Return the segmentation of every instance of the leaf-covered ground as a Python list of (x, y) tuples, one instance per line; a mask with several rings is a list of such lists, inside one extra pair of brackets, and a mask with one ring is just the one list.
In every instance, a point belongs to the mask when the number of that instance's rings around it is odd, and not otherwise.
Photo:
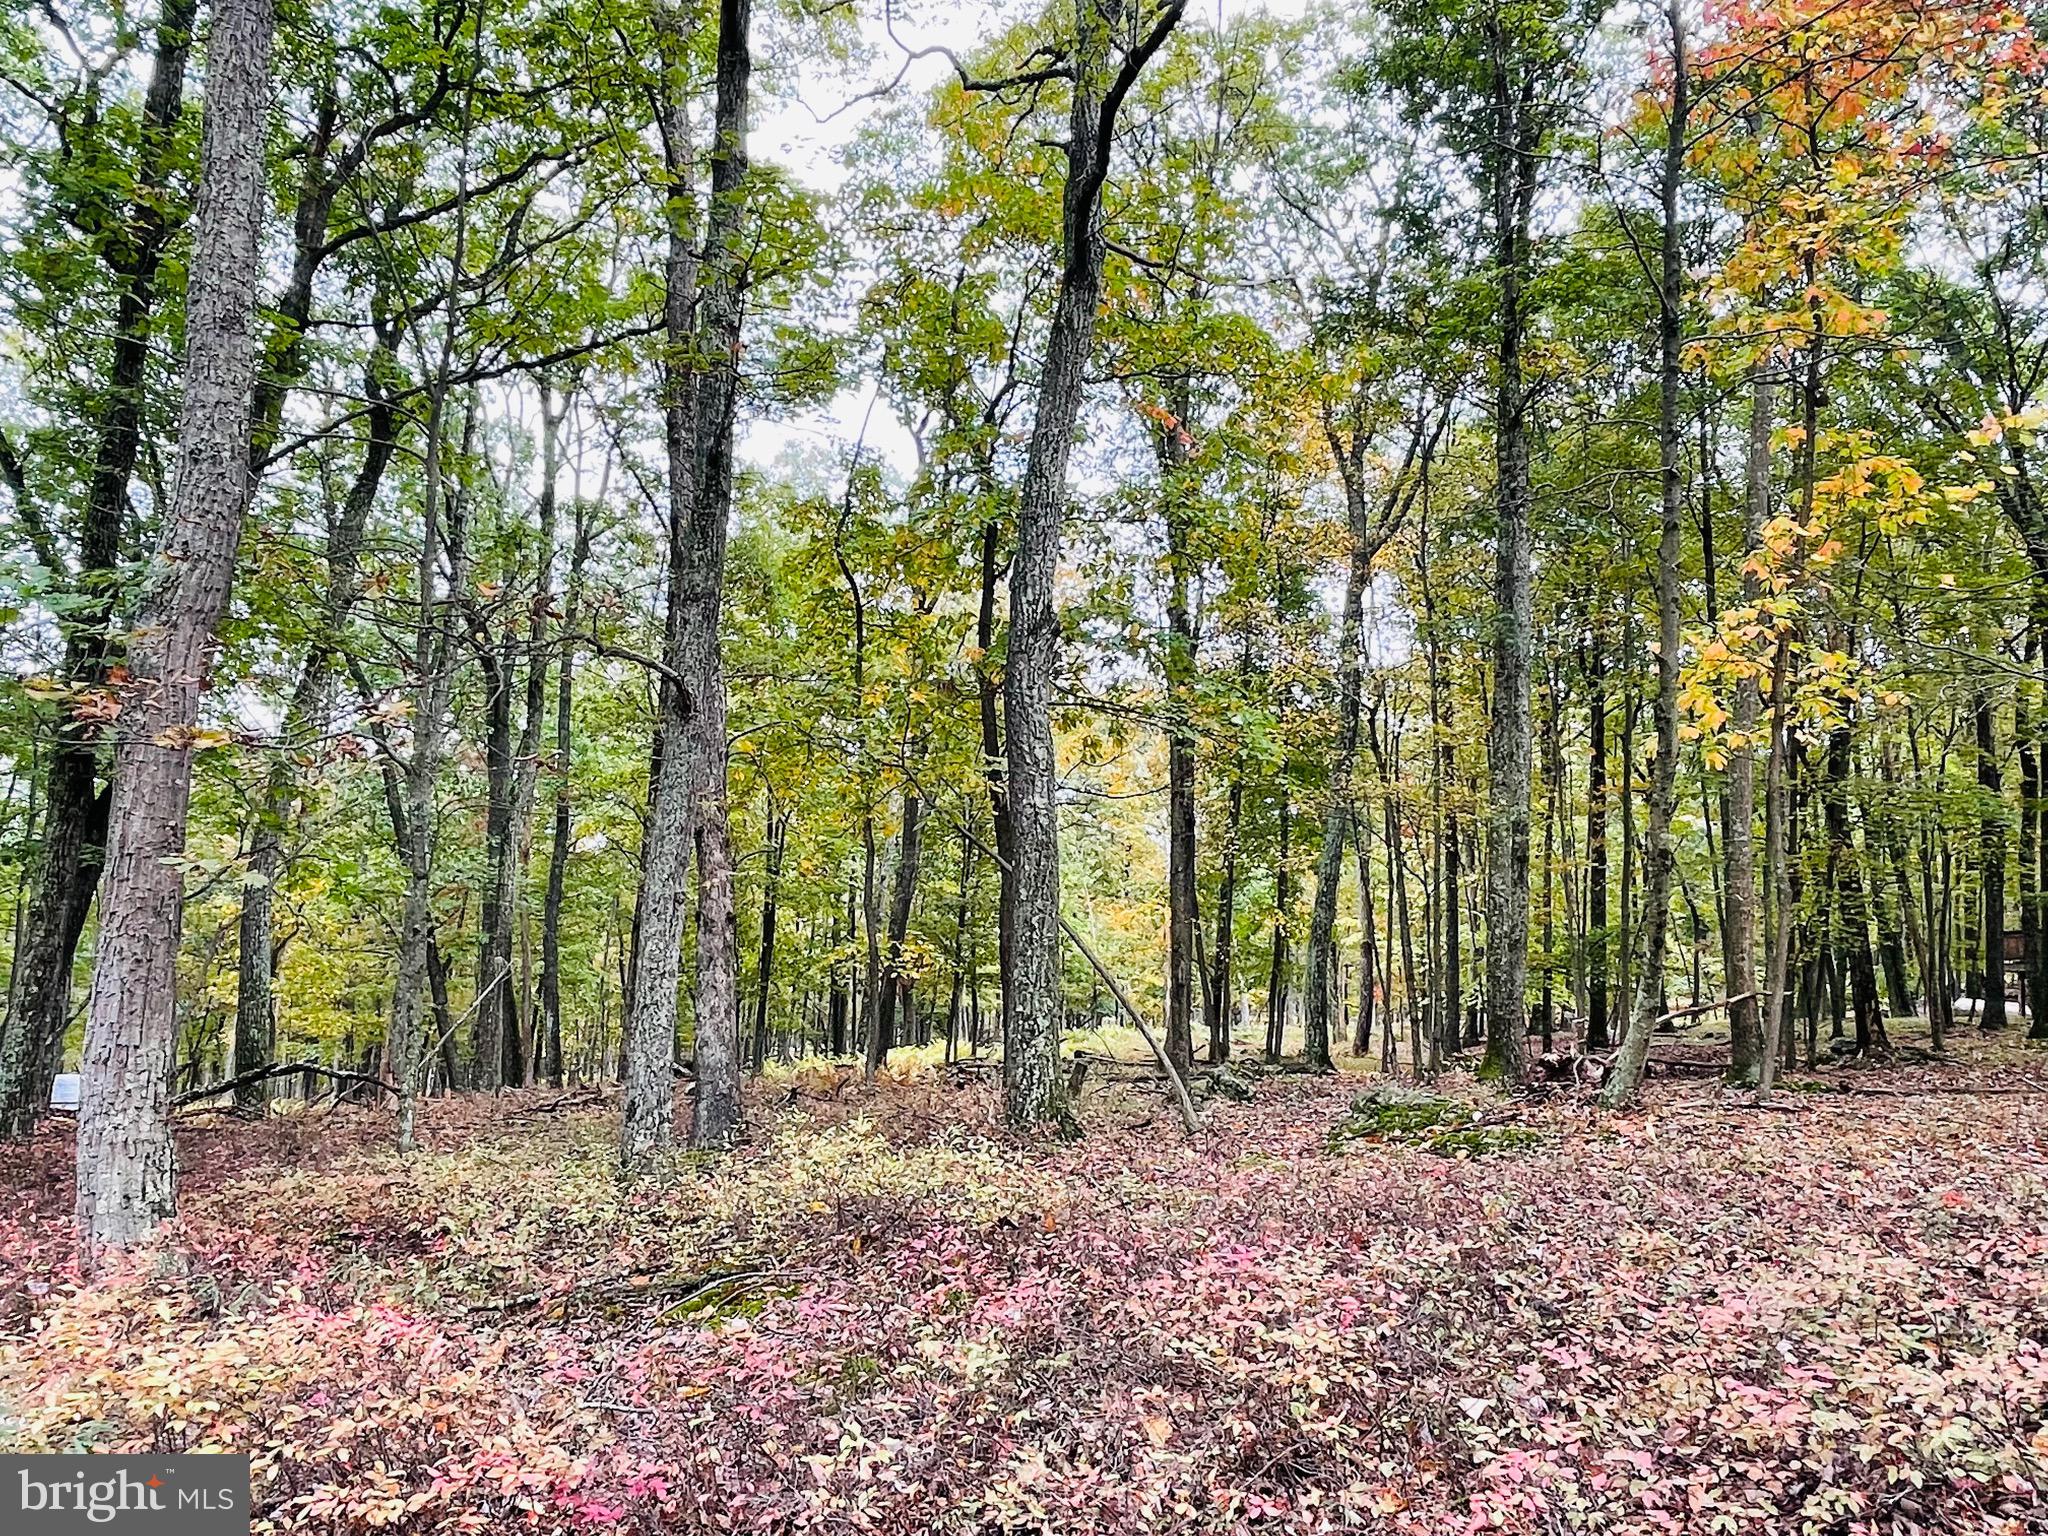
[(182, 1139), (185, 1207), (174, 1263), (86, 1293), (68, 1280), (68, 1136), (59, 1130), (0, 1165), (0, 1450), (233, 1448), (257, 1456), (259, 1528), (298, 1531), (1461, 1531), (2042, 1531), (2048, 1522), (2048, 1095), (2041, 1063), (2003, 1040), (1952, 1063), (1830, 1072), (1761, 1112), (1698, 1076), (1655, 1082), (1645, 1111), (1609, 1117), (1572, 1098), (1505, 1106), (1455, 1077), (1445, 1091), (1529, 1134), (1456, 1140), (1338, 1135), (1364, 1079), (1267, 1078), (1190, 1143), (1151, 1095), (1114, 1091), (1090, 1098), (1088, 1138), (1050, 1153), (1000, 1141), (987, 1088), (926, 1080), (831, 1096), (781, 1081), (755, 1105), (755, 1141), (723, 1164), (685, 1160), (627, 1189), (609, 1171), (613, 1118), (589, 1096), (535, 1092), (433, 1105), (425, 1153), (404, 1164), (382, 1149), (380, 1115), (322, 1108), (255, 1127), (197, 1124)]

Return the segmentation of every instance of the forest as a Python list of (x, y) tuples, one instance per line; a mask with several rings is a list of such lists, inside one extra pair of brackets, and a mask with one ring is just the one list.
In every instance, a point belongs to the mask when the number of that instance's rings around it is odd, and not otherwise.
[(2048, 1529), (2048, 85), (2047, 13), (1989, 0), (1037, 0), (947, 7), (918, 0), (8, 0), (0, 61), (0, 1454), (247, 1454), (254, 1531), (2037, 1533)]

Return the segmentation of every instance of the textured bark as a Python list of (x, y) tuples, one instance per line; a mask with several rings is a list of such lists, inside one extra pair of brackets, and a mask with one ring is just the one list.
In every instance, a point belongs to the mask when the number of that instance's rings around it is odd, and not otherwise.
[(746, 264), (743, 190), (749, 167), (746, 142), (752, 64), (750, 46), (752, 0), (720, 0), (700, 356), (708, 360), (698, 395), (696, 505), (685, 569), (684, 678), (698, 705), (688, 731), (698, 883), (694, 1106), (689, 1144), (696, 1150), (716, 1150), (731, 1146), (741, 1132), (737, 935), (728, 808), (727, 697), (719, 626), (728, 531), (733, 502), (734, 446)]
[(1006, 1119), (1014, 1129), (1073, 1128), (1074, 1118), (1058, 1059), (1064, 1015), (1061, 956), (1057, 779), (1049, 706), (1058, 648), (1058, 623), (1053, 598), (1066, 496), (1065, 480), (1101, 296), (1106, 245), (1100, 222), (1100, 199), (1122, 100), (1146, 63), (1179, 20), (1186, 0), (1168, 0), (1142, 40), (1111, 71), (1111, 38), (1124, 18), (1122, 0), (1075, 0), (1075, 39), (1069, 62), (1073, 78), (1062, 218), (1062, 265), (1018, 505), (1017, 544), (1011, 571), (1009, 640), (1003, 684), (1007, 767), (1005, 791), (1014, 837), (1002, 890), (1012, 955), (1004, 976), (1004, 1090)]
[[(176, 227), (161, 189), (169, 182), (197, 8), (196, 0), (165, 0), (158, 19), (152, 64), (140, 121), (135, 203), (116, 211), (117, 222), (100, 242), (116, 291), (107, 379), (94, 426), (93, 459), (78, 531), (75, 570), (47, 572), (73, 592), (76, 607), (62, 617), (65, 681), (75, 689), (103, 686), (112, 656), (111, 635), (129, 487), (141, 441), (145, 382), (162, 258)], [(15, 948), (4, 1028), (0, 1028), (0, 1135), (26, 1137), (46, 1114), (69, 1020), (74, 960), (104, 864), (112, 786), (99, 786), (100, 726), (68, 716), (58, 723), (44, 786), (41, 852), (20, 943)]]
[(184, 387), (171, 501), (129, 649), (130, 674), (118, 735), (105, 879), (105, 906), (87, 1018), (83, 1093), (78, 1127), (77, 1228), (83, 1266), (90, 1271), (106, 1253), (143, 1243), (174, 1211), (176, 1170), (167, 1110), (177, 1024), (175, 967), (181, 926), (184, 826), (191, 785), (192, 738), (217, 625), (226, 606), (249, 488), (247, 445), (255, 362), (252, 327), (264, 201), (264, 147), (274, 15), (271, 0), (219, 0), (212, 12), (198, 203), (188, 290)]
[(683, 682), (687, 663), (685, 571), (696, 497), (696, 375), (692, 357), (698, 280), (692, 161), (687, 104), (690, 85), (689, 44), (678, 9), (664, 4), (657, 13), (663, 80), (661, 130), (667, 185), (663, 381), (664, 437), (668, 475), (668, 581), (657, 730), (631, 951), (631, 981), (620, 1048), (623, 1089), (621, 1160), (633, 1167), (673, 1140), (675, 1035), (686, 878), (691, 854), (689, 760), (685, 745), (694, 705)]
[(1683, 278), (1679, 198), (1684, 169), (1689, 98), (1689, 60), (1679, 0), (1670, 0), (1666, 12), (1672, 48), (1672, 88), (1661, 179), (1662, 221), (1657, 289), (1659, 304), (1659, 388), (1660, 528), (1656, 572), (1658, 623), (1657, 688), (1653, 701), (1655, 756), (1651, 767), (1644, 859), (1645, 885), (1641, 920), (1642, 954), (1630, 1027), (1600, 1096), (1605, 1107), (1615, 1108), (1635, 1098), (1645, 1072), (1650, 1044), (1661, 1012), (1676, 851), (1673, 831), (1677, 794), (1679, 659), (1682, 588), (1681, 531), (1683, 514), (1680, 394), (1683, 335)]
[(1493, 688), (1488, 734), (1489, 784), (1485, 887), (1486, 955), (1486, 1075), (1517, 1080), (1523, 1073), (1530, 887), (1532, 567), (1531, 502), (1527, 402), (1522, 365), (1530, 220), (1538, 178), (1542, 132), (1512, 74), (1504, 26), (1496, 19), (1488, 23), (1493, 32), (1490, 118), (1494, 132), (1490, 192), (1499, 307), (1495, 416), (1497, 513), (1492, 630)]

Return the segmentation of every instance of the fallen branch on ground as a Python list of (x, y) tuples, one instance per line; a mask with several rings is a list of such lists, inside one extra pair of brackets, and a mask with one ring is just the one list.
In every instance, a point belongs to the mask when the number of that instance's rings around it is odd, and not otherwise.
[(391, 1084), (376, 1075), (324, 1067), (313, 1063), (288, 1063), (268, 1066), (241, 1074), (235, 1077), (190, 1090), (173, 1098), (171, 1108), (177, 1109), (271, 1079), (303, 1074), (323, 1077), (340, 1085), (372, 1086), (383, 1092), (391, 1092)]

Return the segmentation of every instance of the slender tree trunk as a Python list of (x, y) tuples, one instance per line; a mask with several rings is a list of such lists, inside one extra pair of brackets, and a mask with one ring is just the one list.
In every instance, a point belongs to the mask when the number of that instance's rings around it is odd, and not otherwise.
[(1790, 861), (1790, 795), (1788, 781), (1788, 684), (1790, 635), (1780, 634), (1773, 649), (1769, 702), (1770, 735), (1766, 785), (1766, 845), (1765, 868), (1772, 932), (1764, 1006), (1762, 1054), (1759, 1064), (1758, 1101), (1767, 1103), (1776, 1079), (1786, 1028), (1786, 990), (1793, 930), (1793, 894)]
[(1673, 831), (1677, 794), (1679, 658), (1681, 612), (1682, 430), (1680, 390), (1683, 337), (1682, 246), (1679, 207), (1689, 109), (1689, 63), (1679, 0), (1669, 0), (1666, 11), (1672, 49), (1673, 73), (1661, 188), (1663, 221), (1658, 285), (1660, 356), (1659, 382), (1660, 528), (1656, 575), (1658, 619), (1657, 690), (1653, 703), (1655, 754), (1650, 776), (1642, 930), (1642, 961), (1631, 1026), (1600, 1097), (1608, 1109), (1630, 1102), (1641, 1085), (1652, 1037), (1661, 1013), (1676, 851)]
[(1561, 786), (1563, 771), (1560, 716), (1562, 704), (1559, 680), (1554, 664), (1550, 674), (1544, 731), (1545, 757), (1545, 799), (1542, 912), (1540, 942), (1543, 955), (1543, 975), (1538, 1017), (1542, 1049), (1547, 1057), (1554, 1049), (1557, 968), (1556, 957), (1555, 905), (1558, 824), (1561, 816)]
[(787, 835), (788, 813), (777, 814), (771, 792), (768, 809), (768, 840), (760, 925), (753, 1035), (753, 1066), (756, 1073), (765, 1069), (768, 1050), (770, 1005), (777, 926), (779, 885)]
[(2003, 959), (2006, 901), (2006, 824), (2001, 773), (1998, 764), (1994, 709), (1988, 692), (1978, 689), (1973, 704), (1977, 782), (1980, 794), (1979, 869), (1980, 882), (1977, 995), (1984, 1000), (1980, 1028), (2002, 1029), (2007, 1021)]
[(1526, 108), (1516, 111), (1501, 22), (1494, 22), (1492, 211), (1499, 305), (1496, 393), (1496, 505), (1492, 704), (1488, 735), (1489, 786), (1485, 897), (1486, 947), (1486, 1053), (1482, 1071), (1490, 1077), (1518, 1080), (1524, 1071), (1529, 914), (1533, 721), (1530, 684), (1533, 614), (1533, 567), (1528, 405), (1522, 366), (1530, 221), (1538, 175), (1538, 145)]
[[(870, 1032), (868, 1068), (870, 1076), (885, 1063), (888, 1050), (895, 1046), (895, 1025), (897, 1005), (905, 986), (902, 964), (918, 874), (924, 806), (918, 791), (906, 785), (902, 795), (902, 827), (898, 842), (898, 863), (893, 879), (886, 952), (875, 975), (875, 1021)], [(911, 1018), (906, 1008), (905, 1023)]]
[(1606, 671), (1602, 638), (1597, 629), (1591, 634), (1586, 656), (1589, 733), (1587, 811), (1587, 914), (1585, 944), (1587, 973), (1586, 1046), (1589, 1051), (1609, 1048), (1609, 903)]
[(1196, 951), (1197, 947), (1196, 746), (1190, 715), (1198, 662), (1191, 596), (1195, 560), (1191, 548), (1194, 516), (1187, 483), (1190, 440), (1187, 425), (1192, 409), (1189, 382), (1184, 375), (1173, 386), (1174, 420), (1159, 423), (1155, 438), (1162, 476), (1169, 577), (1166, 648), (1164, 669), (1168, 723), (1168, 962), (1164, 1036), (1166, 1051), (1176, 1070), (1185, 1078), (1192, 1065)]
[(555, 734), (552, 770), (555, 775), (552, 837), (543, 914), (540, 992), (542, 1046), (540, 1070), (552, 1086), (561, 1087), (564, 1077), (562, 1026), (562, 976), (561, 933), (568, 863), (573, 837), (573, 722), (575, 635), (581, 613), (585, 569), (590, 551), (590, 512), (580, 498), (573, 509), (574, 530), (562, 628), (563, 638), (557, 673)]
[[(267, 774), (247, 866), (238, 921), (239, 948), (234, 1073), (239, 1079), (271, 1064), (274, 1050), (273, 984), (277, 966), (273, 914), (274, 887), (285, 865), (284, 850), (293, 822), (298, 783), (291, 756), (300, 738), (324, 724), (331, 699), (335, 657), (360, 588), (359, 566), (367, 522), (397, 442), (395, 412), (383, 382), (395, 347), (396, 331), (380, 325), (377, 344), (364, 378), (367, 406), (365, 455), (338, 511), (329, 522), (326, 553), (327, 575), (323, 611), (284, 717), (282, 745)], [(254, 1081), (235, 1090), (236, 1113), (261, 1115), (267, 1099), (266, 1084)]]
[(1215, 940), (1210, 958), (1212, 974), (1207, 1003), (1210, 1060), (1213, 1064), (1227, 1061), (1231, 1057), (1235, 943), (1235, 904), (1244, 788), (1241, 767), (1234, 768), (1227, 804), (1215, 918)]
[(1289, 934), (1292, 899), (1291, 855), (1291, 801), (1283, 783), (1278, 813), (1278, 854), (1274, 871), (1275, 894), (1272, 941), (1267, 990), (1265, 1059), (1272, 1064), (1280, 1061), (1284, 1053), (1290, 956)]
[[(1724, 842), (1725, 929), (1731, 1046), (1730, 1081), (1743, 1084), (1756, 1082), (1763, 1048), (1760, 1001), (1757, 994), (1757, 894), (1754, 858), (1755, 783), (1753, 739), (1757, 732), (1761, 708), (1760, 692), (1752, 678), (1737, 679), (1732, 714), (1733, 741), (1726, 771)], [(1776, 384), (1761, 363), (1751, 370), (1751, 411), (1746, 462), (1745, 556), (1754, 555), (1771, 512), (1770, 455)], [(1744, 569), (1743, 604), (1752, 607), (1762, 594), (1758, 577)]]
[(188, 295), (183, 399), (171, 502), (130, 645), (127, 702), (120, 725), (108, 829), (105, 906), (87, 1018), (84, 1081), (77, 1139), (77, 1228), (83, 1268), (148, 1239), (175, 1208), (175, 1161), (169, 1123), (169, 1077), (176, 1046), (176, 961), (181, 931), (184, 831), (191, 784), (192, 741), (215, 632), (226, 606), (250, 484), (247, 447), (255, 363), (252, 328), (264, 203), (264, 147), (274, 15), (270, 0), (219, 0), (212, 12), (198, 203)]

